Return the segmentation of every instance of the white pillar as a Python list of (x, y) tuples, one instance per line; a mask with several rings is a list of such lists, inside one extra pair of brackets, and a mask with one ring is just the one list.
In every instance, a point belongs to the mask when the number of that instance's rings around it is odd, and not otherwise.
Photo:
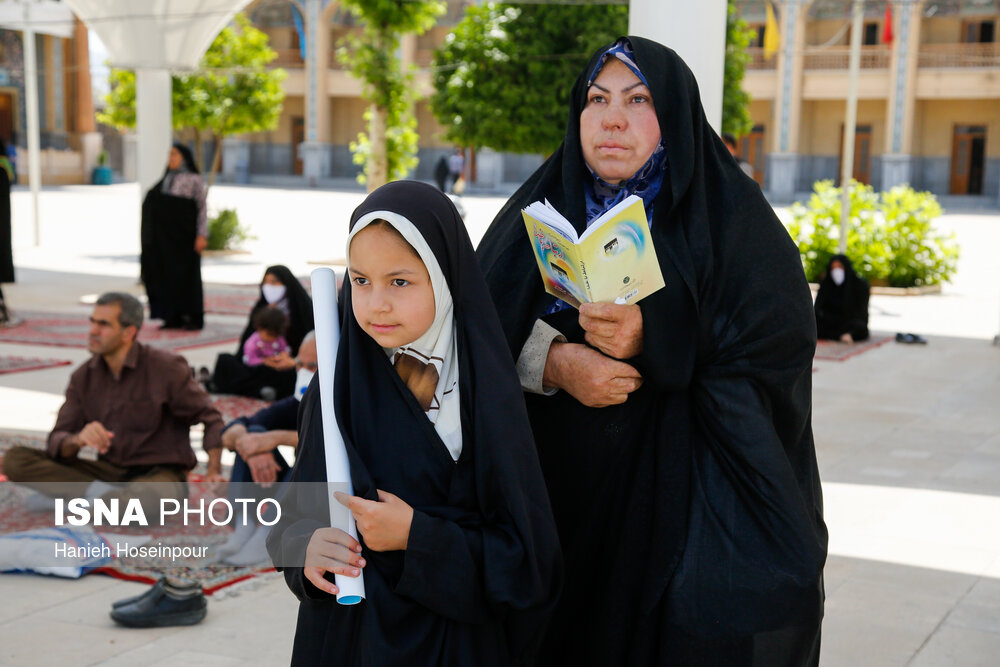
[(136, 73), (136, 130), (138, 146), (137, 167), (137, 177), (140, 187), (140, 197), (144, 197), (147, 190), (159, 180), (165, 168), (171, 143), (172, 117), (171, 79), (168, 71), (164, 69), (139, 69)]
[(33, 205), (33, 240), (35, 247), (40, 245), (40, 226), (39, 193), (41, 182), (40, 124), (39, 112), (37, 60), (35, 38), (35, 32), (31, 27), (31, 19), (30, 4), (25, 3), (24, 8), (25, 27), (22, 33), (25, 64), (25, 78), (27, 129), (27, 145), (29, 157), (29, 181)]
[(717, 132), (721, 130), (727, 8), (727, 0), (629, 0), (629, 34), (645, 37), (669, 47), (678, 53), (693, 72), (698, 83), (702, 104), (709, 122)]

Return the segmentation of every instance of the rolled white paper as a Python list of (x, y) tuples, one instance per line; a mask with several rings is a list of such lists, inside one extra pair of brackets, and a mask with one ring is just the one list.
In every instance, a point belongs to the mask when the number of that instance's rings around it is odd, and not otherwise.
[[(328, 268), (316, 268), (311, 274), (318, 370), (319, 397), (325, 446), (326, 474), (330, 490), (329, 498), (331, 525), (343, 529), (357, 540), (358, 536), (353, 514), (346, 512), (346, 525), (342, 525), (344, 514), (333, 495), (334, 489), (344, 490), (353, 495), (349, 461), (344, 441), (338, 426), (333, 404), (334, 381), (337, 353), (340, 338), (336, 280), (335, 272)], [(338, 588), (337, 601), (345, 605), (358, 604), (365, 596), (363, 574), (357, 577), (348, 577), (336, 573), (335, 582)]]

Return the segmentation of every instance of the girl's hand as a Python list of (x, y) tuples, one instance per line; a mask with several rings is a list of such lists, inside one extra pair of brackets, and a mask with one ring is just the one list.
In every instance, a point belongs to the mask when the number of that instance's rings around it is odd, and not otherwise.
[(200, 254), (207, 248), (208, 242), (207, 237), (198, 235), (200, 236), (196, 236), (194, 248), (196, 253)]
[(324, 578), (326, 571), (351, 577), (357, 577), (366, 563), (360, 555), (362, 548), (360, 543), (343, 530), (331, 527), (315, 530), (307, 546), (304, 567), (304, 575), (317, 588), (335, 596), (339, 590), (336, 585)]
[(585, 341), (608, 356), (617, 359), (628, 359), (639, 355), (643, 348), (643, 323), (641, 311), (638, 305), (621, 305), (610, 303), (583, 303), (579, 309), (579, 324), (585, 331)]
[(295, 359), (286, 351), (284, 351), (272, 356), (264, 358), (263, 363), (273, 369), (278, 370), (287, 370), (295, 367)]
[(367, 546), (374, 551), (383, 551), (406, 550), (414, 510), (400, 498), (386, 491), (377, 490), (379, 501), (372, 501), (340, 492), (335, 492), (336, 499), (350, 510), (354, 517), (358, 531), (364, 538)]

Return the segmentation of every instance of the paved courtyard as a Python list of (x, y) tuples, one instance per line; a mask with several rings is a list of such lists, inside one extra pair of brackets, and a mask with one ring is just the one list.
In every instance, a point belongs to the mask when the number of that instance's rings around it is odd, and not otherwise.
[[(814, 425), (830, 535), (830, 556), (826, 572), (827, 606), (821, 664), (825, 666), (886, 665), (950, 666), (997, 665), (1000, 652), (1000, 349), (990, 343), (1000, 329), (1000, 210), (964, 210), (962, 200), (948, 200), (939, 226), (956, 234), (963, 248), (958, 276), (939, 294), (915, 297), (872, 296), (871, 329), (878, 333), (913, 332), (927, 336), (928, 346), (886, 343), (843, 361), (817, 360), (814, 378)], [(112, 601), (143, 591), (143, 586), (95, 574), (73, 581), (30, 575), (0, 575), (0, 665), (272, 665), (288, 663), (297, 604), (278, 575), (261, 577), (211, 597), (206, 621), (194, 627), (135, 630), (116, 627), (107, 616)], [(39, 246), (35, 246), (30, 195), (21, 188), (12, 195), (18, 284), (3, 287), (12, 308), (87, 313), (82, 297), (113, 289), (138, 292), (138, 186), (123, 184), (106, 187), (75, 186), (43, 190), (40, 202)], [(283, 263), (301, 277), (318, 264), (341, 262), (349, 214), (364, 197), (361, 190), (292, 190), (218, 185), (210, 191), (210, 209), (233, 207), (256, 238), (246, 243), (245, 253), (210, 257), (203, 264), (203, 278), (210, 284), (254, 284), (269, 264)], [(42, 436), (50, 429), (71, 369), (87, 357), (86, 350), (0, 343), (0, 354), (64, 358), (73, 366), (0, 375), (0, 430)], [(505, 198), (485, 195), (463, 198), (470, 235), (476, 243)], [(193, 365), (211, 366), (217, 353), (231, 348), (229, 344), (183, 351)], [(245, 317), (209, 315), (217, 321), (243, 322)]]

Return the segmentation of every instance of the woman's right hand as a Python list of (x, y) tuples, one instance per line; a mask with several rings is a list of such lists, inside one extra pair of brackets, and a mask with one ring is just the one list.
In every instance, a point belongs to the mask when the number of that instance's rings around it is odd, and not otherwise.
[(604, 407), (624, 403), (630, 393), (642, 386), (642, 377), (636, 369), (628, 364), (611, 358), (583, 344), (553, 342), (549, 349), (543, 376), (543, 386), (565, 390), (581, 403), (590, 407)]
[(307, 546), (304, 567), (304, 576), (317, 588), (333, 595), (337, 594), (339, 590), (335, 584), (324, 578), (326, 571), (351, 577), (358, 577), (366, 563), (360, 554), (362, 549), (359, 542), (341, 529), (330, 527), (315, 530)]

